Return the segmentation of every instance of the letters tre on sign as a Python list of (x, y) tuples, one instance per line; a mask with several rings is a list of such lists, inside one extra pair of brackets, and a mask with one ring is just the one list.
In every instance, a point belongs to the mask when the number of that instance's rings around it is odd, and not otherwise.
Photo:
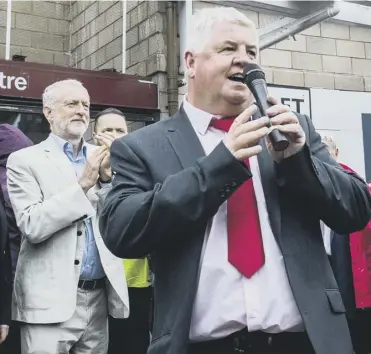
[(0, 89), (8, 90), (15, 89), (19, 91), (22, 91), (26, 89), (28, 85), (27, 79), (21, 76), (16, 77), (16, 76), (5, 75), (4, 72), (0, 72)]

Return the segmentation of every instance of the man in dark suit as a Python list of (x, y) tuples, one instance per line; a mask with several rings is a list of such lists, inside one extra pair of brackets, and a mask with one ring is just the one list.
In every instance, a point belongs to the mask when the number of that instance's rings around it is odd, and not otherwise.
[[(361, 306), (356, 307), (355, 288), (354, 278), (358, 275), (354, 277), (352, 268), (354, 264), (359, 264), (361, 255), (365, 250), (357, 247), (359, 240), (362, 234), (358, 233), (353, 234), (339, 235), (321, 222), (321, 226), (326, 252), (329, 257), (331, 266), (343, 300), (346, 309), (346, 313), (354, 348), (356, 354), (366, 354), (370, 352), (370, 345), (369, 328), (371, 321), (371, 307), (362, 308)], [(331, 136), (323, 136), (321, 141), (326, 145), (331, 156), (338, 162), (339, 151), (335, 141)], [(363, 276), (362, 279), (367, 279), (366, 284), (357, 284), (363, 289), (369, 289), (369, 279)], [(351, 254), (351, 242), (357, 242), (354, 246), (360, 253)], [(347, 171), (354, 172), (350, 167), (342, 163), (338, 164)], [(363, 237), (367, 238), (368, 226), (362, 231), (367, 234)], [(364, 270), (359, 270), (360, 274), (365, 274)], [(362, 262), (359, 268), (363, 268)]]
[(111, 149), (111, 164), (114, 175), (112, 191), (108, 194), (100, 225), (103, 239), (110, 250), (119, 257), (135, 258), (151, 253), (155, 277), (153, 337), (148, 354), (202, 354), (264, 353), (300, 354), (304, 353), (331, 354), (352, 354), (352, 347), (345, 315), (345, 309), (323, 246), (319, 220), (323, 220), (340, 234), (363, 228), (371, 215), (370, 200), (365, 183), (354, 174), (345, 172), (330, 156), (308, 117), (295, 114), (272, 98), (269, 114), (273, 125), (287, 135), (290, 144), (284, 152), (274, 151), (268, 137), (267, 118), (249, 119), (256, 112), (252, 95), (240, 78), (245, 64), (258, 61), (258, 35), (253, 23), (234, 8), (209, 8), (196, 14), (188, 35), (189, 41), (185, 56), (188, 84), (188, 92), (178, 113), (169, 119), (139, 130), (114, 142)]
[[(2, 262), (2, 266), (1, 270), (3, 275), (2, 280), (3, 282), (1, 286), (3, 299), (3, 309), (2, 313), (9, 317), (6, 321), (10, 321), (11, 303), (11, 296), (13, 285), (15, 272), (21, 243), (21, 233), (17, 225), (11, 203), (9, 199), (7, 185), (6, 166), (8, 158), (11, 153), (32, 145), (32, 141), (17, 127), (7, 124), (0, 124), (0, 203), (5, 212), (6, 218), (2, 224), (7, 230), (2, 229), (2, 247), (1, 251)], [(3, 332), (9, 330), (6, 340), (0, 347), (0, 354), (4, 353), (21, 354), (20, 339), (20, 330), (17, 322), (13, 321), (8, 329), (7, 326), (1, 327)], [(11, 265), (9, 269), (9, 257), (11, 262)], [(7, 248), (9, 245), (9, 251)]]
[[(108, 354), (146, 354), (150, 340), (150, 327), (152, 288), (149, 279), (149, 272), (148, 259), (144, 257), (139, 259), (124, 259), (124, 268), (128, 289), (130, 309), (130, 315), (128, 319), (115, 318), (109, 315), (109, 341)], [(114, 140), (128, 134), (128, 126), (125, 117), (122, 112), (114, 108), (107, 108), (97, 114), (95, 118), (94, 135), (95, 144), (99, 146), (105, 145), (109, 150)]]
[[(326, 251), (329, 257), (330, 263), (342, 297), (347, 313), (348, 319), (352, 321), (354, 319), (356, 310), (355, 298), (353, 281), (352, 266), (352, 262), (350, 248), (350, 241), (349, 234), (344, 235), (340, 235), (321, 222), (321, 226), (322, 234)], [(339, 152), (335, 142), (332, 137), (327, 136), (323, 136), (322, 141), (326, 146), (331, 157), (336, 161), (338, 161), (338, 156)], [(340, 163), (339, 165), (348, 171), (355, 172), (345, 165)]]

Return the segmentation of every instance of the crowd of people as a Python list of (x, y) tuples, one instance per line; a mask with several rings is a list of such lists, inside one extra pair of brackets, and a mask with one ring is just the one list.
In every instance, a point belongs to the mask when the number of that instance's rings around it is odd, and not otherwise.
[[(109, 149), (113, 140), (126, 135), (128, 131), (126, 119), (120, 110), (107, 109), (99, 113), (96, 118), (94, 137), (95, 145), (88, 144), (83, 138), (89, 123), (89, 94), (80, 82), (73, 80), (58, 81), (46, 88), (43, 97), (44, 114), (50, 123), (51, 135), (41, 144), (35, 145), (16, 127), (6, 124), (0, 124), (0, 146), (2, 193), (1, 213), (2, 243), (4, 251), (1, 270), (6, 287), (1, 287), (2, 305), (4, 310), (0, 316), (2, 326), (0, 352), (9, 354), (26, 353), (108, 353), (132, 353), (145, 354), (150, 340), (150, 312), (152, 300), (148, 257), (124, 261), (112, 255), (105, 246), (99, 233), (98, 216), (106, 190), (110, 188), (111, 172), (109, 161)], [(11, 307), (11, 295), (13, 291), (13, 301)]]
[[(82, 83), (73, 79), (58, 81), (45, 88), (42, 98), (43, 112), (50, 125), (50, 136), (36, 146), (16, 127), (0, 123), (0, 163), (1, 185), (0, 222), (1, 232), (0, 353), (15, 354), (223, 354), (241, 353), (260, 354), (366, 354), (371, 352), (368, 330), (371, 319), (371, 285), (371, 274), (366, 278), (368, 244), (371, 236), (371, 197), (368, 185), (357, 173), (339, 161), (336, 143), (331, 137), (320, 137), (308, 116), (297, 114), (271, 96), (268, 117), (261, 117), (252, 94), (240, 78), (246, 64), (258, 62), (259, 50), (258, 34), (253, 22), (235, 8), (200, 9), (194, 16), (184, 57), (187, 70), (187, 93), (177, 113), (170, 118), (129, 133), (124, 113), (114, 108), (106, 109), (95, 116), (93, 145), (84, 139), (90, 120), (90, 96)], [(277, 129), (287, 136), (290, 145), (283, 151), (275, 151), (269, 137), (271, 129)]]

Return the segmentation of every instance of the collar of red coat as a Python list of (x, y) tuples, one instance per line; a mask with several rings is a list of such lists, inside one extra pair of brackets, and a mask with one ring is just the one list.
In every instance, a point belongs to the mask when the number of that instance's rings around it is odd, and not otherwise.
[(355, 173), (357, 173), (353, 170), (348, 166), (342, 163), (339, 163), (340, 166), (347, 171), (349, 171)]
[[(358, 174), (348, 166), (342, 163), (339, 163), (340, 166), (347, 171), (354, 172), (352, 173)], [(371, 192), (371, 181), (369, 181), (370, 182), (367, 182), (368, 187), (369, 189), (370, 194)]]

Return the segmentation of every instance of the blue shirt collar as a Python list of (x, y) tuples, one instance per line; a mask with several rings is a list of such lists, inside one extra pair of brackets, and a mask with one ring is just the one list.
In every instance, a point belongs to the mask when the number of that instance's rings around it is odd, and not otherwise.
[(53, 133), (50, 133), (50, 135), (55, 141), (60, 148), (68, 157), (73, 159), (75, 160), (86, 159), (87, 155), (87, 146), (86, 141), (82, 138), (83, 144), (82, 142), (82, 147), (78, 153), (77, 157), (75, 159), (74, 156), (73, 147), (71, 143), (58, 136)]

